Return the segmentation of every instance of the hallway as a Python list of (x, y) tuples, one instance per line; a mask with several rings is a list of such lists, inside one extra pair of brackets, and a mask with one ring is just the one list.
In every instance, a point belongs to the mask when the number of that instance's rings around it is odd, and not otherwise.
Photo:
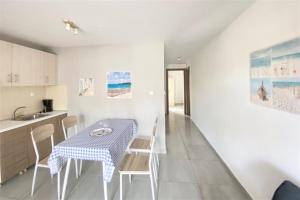
[[(166, 132), (167, 148), (168, 154), (161, 156), (160, 181), (160, 186), (159, 199), (193, 199), (216, 200), (242, 200), (251, 199), (248, 196), (237, 182), (230, 174), (217, 155), (204, 138), (198, 129), (190, 119), (181, 115), (170, 113), (169, 117), (166, 117)], [(162, 194), (170, 195), (168, 196), (163, 196)], [(170, 190), (170, 192), (166, 192), (165, 190)], [(164, 182), (168, 182), (168, 184), (164, 184)]]
[(180, 104), (178, 105), (170, 106), (169, 108), (169, 112), (175, 114), (184, 115), (184, 104)]

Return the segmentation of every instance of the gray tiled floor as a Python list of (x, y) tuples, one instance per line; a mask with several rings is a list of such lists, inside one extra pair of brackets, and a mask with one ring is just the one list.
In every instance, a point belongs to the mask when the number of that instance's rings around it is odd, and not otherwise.
[[(215, 153), (208, 144), (197, 128), (189, 118), (171, 113), (166, 120), (167, 138), (166, 136), (168, 154), (160, 156), (160, 165), (159, 184), (157, 194), (158, 200), (194, 200), (198, 199), (203, 200), (248, 200), (249, 198), (241, 188), (234, 178), (230, 176), (226, 168)], [(46, 169), (41, 169), (38, 173), (36, 187), (36, 191), (33, 197), (30, 196), (30, 192), (33, 170), (29, 169), (24, 175), (15, 177), (3, 185), (0, 189), (0, 200), (13, 200), (24, 199), (28, 200), (35, 199), (48, 200), (57, 199), (56, 186), (56, 177), (51, 179), (49, 173)], [(98, 163), (92, 162), (84, 162), (82, 175), (77, 181), (74, 172), (74, 165), (71, 166), (67, 195), (67, 199), (74, 200), (95, 200), (103, 199), (103, 190), (101, 180), (101, 167)], [(124, 178), (123, 187), (124, 198), (132, 200), (144, 200), (151, 199), (150, 183), (148, 177), (133, 177), (133, 181), (131, 185), (126, 178)], [(115, 200), (119, 200), (119, 180), (118, 173), (115, 173), (111, 183), (108, 184), (109, 192), (109, 198)]]

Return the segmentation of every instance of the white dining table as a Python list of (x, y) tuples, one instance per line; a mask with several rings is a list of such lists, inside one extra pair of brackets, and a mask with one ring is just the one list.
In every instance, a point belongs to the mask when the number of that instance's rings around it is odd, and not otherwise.
[[(133, 119), (107, 119), (99, 121), (81, 131), (76, 135), (67, 140), (64, 141), (55, 146), (49, 158), (48, 163), (51, 175), (59, 173), (67, 161), (61, 200), (64, 199), (66, 191), (69, 173), (71, 160), (79, 160), (100, 161), (102, 164), (103, 179), (104, 199), (108, 200), (107, 187), (107, 183), (111, 181), (114, 171), (122, 158), (127, 147), (132, 138), (137, 132), (137, 122)], [(108, 127), (112, 129), (111, 133), (101, 136), (91, 136), (91, 132), (102, 127)]]

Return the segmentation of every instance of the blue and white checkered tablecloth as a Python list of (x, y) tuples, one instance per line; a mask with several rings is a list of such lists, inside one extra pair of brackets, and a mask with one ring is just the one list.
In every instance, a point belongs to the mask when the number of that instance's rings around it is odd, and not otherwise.
[[(133, 135), (137, 133), (137, 124), (135, 120), (131, 119), (106, 119), (97, 122), (83, 130), (76, 135), (67, 140), (64, 141), (55, 146), (49, 158), (48, 163), (50, 170), (50, 174), (56, 174), (63, 166), (68, 158), (83, 160), (101, 161), (105, 164), (104, 181), (110, 182), (115, 168), (119, 163)], [(91, 131), (102, 127), (104, 123), (106, 127), (109, 127), (113, 129), (112, 133), (102, 136), (90, 136)]]

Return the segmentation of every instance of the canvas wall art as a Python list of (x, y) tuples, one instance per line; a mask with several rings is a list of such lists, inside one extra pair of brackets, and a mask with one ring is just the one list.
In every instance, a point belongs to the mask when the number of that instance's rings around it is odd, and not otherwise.
[(131, 73), (129, 72), (108, 72), (107, 75), (107, 97), (110, 98), (132, 98), (132, 90)]
[(250, 58), (250, 69), (251, 101), (256, 104), (270, 107), (291, 113), (300, 114), (300, 38), (296, 38), (291, 40), (263, 49), (251, 53)]
[(82, 78), (80, 79), (79, 80), (79, 96), (94, 96), (95, 90), (95, 79), (93, 78)]

